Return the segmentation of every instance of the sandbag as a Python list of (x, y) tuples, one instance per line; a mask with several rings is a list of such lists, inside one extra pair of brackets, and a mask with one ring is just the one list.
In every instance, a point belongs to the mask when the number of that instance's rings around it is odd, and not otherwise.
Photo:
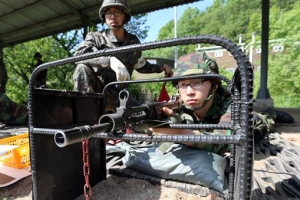
[(178, 144), (173, 144), (171, 148), (172, 150), (162, 155), (156, 154), (156, 149), (158, 145), (148, 148), (137, 148), (123, 142), (121, 146), (125, 151), (125, 155), (122, 159), (123, 164), (132, 169), (142, 173), (165, 179), (202, 185), (214, 190), (221, 192), (225, 191), (225, 177), (224, 173), (226, 165), (226, 159), (219, 155), (203, 150), (190, 148), (184, 145)]

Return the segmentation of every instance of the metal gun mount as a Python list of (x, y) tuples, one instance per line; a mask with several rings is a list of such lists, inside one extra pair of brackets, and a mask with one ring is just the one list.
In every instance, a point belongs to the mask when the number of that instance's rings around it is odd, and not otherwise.
[(179, 101), (177, 96), (173, 96), (169, 101), (159, 102), (144, 104), (137, 106), (132, 106), (133, 102), (129, 90), (123, 89), (119, 94), (119, 98), (120, 106), (116, 109), (116, 113), (105, 114), (100, 117), (98, 124), (92, 126), (86, 125), (65, 130), (58, 130), (54, 136), (54, 140), (57, 146), (62, 147), (77, 143), (90, 138), (100, 133), (107, 133), (110, 137), (119, 136), (126, 133), (125, 132), (126, 127), (132, 127), (139, 126), (143, 125), (147, 127), (150, 123), (152, 125), (161, 126), (170, 125), (170, 122), (165, 120), (167, 117), (161, 110), (162, 107), (168, 107), (177, 112), (180, 108)]
[(112, 124), (112, 129), (108, 132), (115, 132), (119, 130), (123, 130), (124, 129), (126, 125), (133, 124), (144, 119), (146, 119), (147, 115), (147, 113), (150, 113), (149, 108), (147, 105), (136, 106), (132, 106), (131, 96), (128, 90), (123, 89), (125, 90), (120, 91), (119, 95), (119, 99), (120, 105), (116, 110), (116, 114), (106, 114), (100, 117), (99, 122), (99, 124), (107, 123), (108, 122)]
[(116, 114), (106, 114), (100, 117), (99, 124), (107, 123), (108, 122), (112, 124), (112, 128), (110, 131), (112, 133), (123, 129), (127, 126), (134, 126), (138, 124), (142, 124), (149, 123), (151, 120), (156, 122), (157, 124), (161, 123), (162, 125), (167, 123), (163, 120), (168, 117), (161, 111), (162, 107), (168, 107), (177, 112), (180, 108), (180, 104), (179, 100), (177, 96), (172, 96), (172, 98), (168, 101), (161, 102), (147, 103), (140, 105), (133, 106), (132, 96), (128, 90), (125, 89), (119, 92), (119, 98), (120, 106), (116, 110)]
[[(243, 199), (248, 200), (252, 199), (253, 155), (253, 129), (252, 125), (253, 97), (253, 70), (250, 62), (236, 44), (229, 40), (218, 36), (200, 35), (166, 40), (103, 50), (97, 52), (46, 63), (41, 65), (33, 71), (29, 84), (29, 92), (28, 97), (31, 165), (33, 180), (33, 199), (74, 199), (82, 193), (85, 180), (82, 174), (82, 145), (80, 141), (89, 138), (89, 158), (91, 171), (90, 184), (93, 185), (106, 178), (106, 171), (105, 138), (128, 140), (150, 141), (197, 142), (232, 144), (230, 152), (230, 167), (228, 183), (229, 193), (229, 199)], [(233, 136), (184, 136), (174, 135), (152, 137), (144, 134), (109, 134), (105, 132), (113, 132), (129, 123), (134, 123), (136, 118), (144, 120), (142, 115), (135, 116), (135, 112), (148, 112), (151, 108), (142, 105), (135, 107), (130, 105), (130, 96), (124, 91), (121, 96), (121, 104), (116, 116), (105, 116), (103, 100), (106, 94), (85, 93), (34, 88), (34, 82), (41, 71), (50, 68), (102, 56), (108, 56), (136, 51), (199, 43), (213, 44), (219, 46), (229, 51), (237, 63), (237, 72), (230, 83), (230, 90), (232, 97), (232, 126), (208, 125), (194, 125), (190, 128), (225, 129), (231, 129)], [(173, 81), (167, 78), (147, 80), (147, 82)], [(189, 128), (180, 124), (170, 124), (170, 128)], [(146, 81), (136, 81), (125, 81), (126, 84), (133, 84)], [(71, 143), (73, 145), (65, 145)]]

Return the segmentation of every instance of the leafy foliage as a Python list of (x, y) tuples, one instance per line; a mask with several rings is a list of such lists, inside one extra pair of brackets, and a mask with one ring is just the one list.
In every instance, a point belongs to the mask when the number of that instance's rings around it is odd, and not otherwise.
[[(299, 61), (300, 51), (299, 43), (300, 37), (300, 29), (299, 18), (300, 2), (297, 0), (270, 0), (270, 39), (279, 39), (280, 43), (284, 45), (284, 52), (275, 54), (269, 54), (268, 83), (268, 88), (270, 93), (274, 100), (275, 106), (299, 106), (300, 92), (300, 81), (298, 77), (299, 73), (300, 59)], [(214, 0), (214, 4), (202, 12), (197, 8), (193, 8), (189, 7), (178, 20), (177, 25), (177, 37), (196, 35), (216, 35), (223, 36), (237, 42), (239, 35), (242, 34), (244, 41), (251, 41), (252, 32), (256, 34), (256, 41), (261, 41), (261, 0)], [(4, 49), (4, 60), (9, 76), (9, 80), (7, 86), (7, 93), (13, 100), (19, 103), (26, 103), (27, 99), (28, 84), (34, 64), (33, 57), (34, 53), (38, 51), (42, 53), (44, 61), (48, 62), (72, 56), (75, 49), (82, 39), (81, 29), (28, 42)], [(48, 86), (52, 88), (65, 89), (73, 89), (72, 76), (74, 65), (71, 64), (49, 69), (48, 73), (47, 82)], [(130, 32), (138, 35), (141, 40), (146, 38), (149, 27), (145, 25), (147, 14), (134, 16), (130, 22), (126, 25), (126, 29)], [(174, 58), (175, 47), (164, 48), (145, 51), (142, 53), (146, 57), (155, 57)], [(170, 20), (159, 32), (157, 40), (161, 40), (174, 38), (174, 21)], [(161, 88), (161, 84), (150, 83), (143, 86), (133, 86), (132, 90), (138, 93), (146, 88), (153, 94), (158, 94)], [(195, 45), (187, 45), (177, 47), (178, 56), (195, 51)], [(260, 83), (260, 72), (255, 72), (254, 93), (256, 94), (259, 88)], [(168, 85), (167, 88), (170, 94), (176, 93), (176, 89), (172, 85)], [(100, 25), (91, 28), (91, 30), (102, 29), (106, 27)], [(284, 97), (291, 100), (283, 101)]]
[[(131, 84), (128, 89), (129, 89), (136, 98), (138, 100), (141, 102), (146, 101), (157, 101), (158, 98), (160, 94), (162, 88), (163, 82), (156, 82), (154, 83), (147, 83), (135, 84)], [(166, 82), (166, 89), (168, 93), (169, 96), (175, 95), (177, 92), (177, 90), (171, 82)], [(134, 80), (136, 80), (135, 76), (131, 78)], [(160, 77), (158, 78), (162, 78), (164, 77)]]
[[(28, 86), (31, 75), (35, 67), (36, 63), (33, 57), (36, 52), (40, 52), (42, 55), (42, 60), (45, 62), (50, 62), (73, 56), (74, 51), (83, 39), (83, 35), (81, 30), (74, 30), (67, 32), (39, 39), (16, 45), (12, 47), (8, 47), (4, 49), (4, 61), (8, 74), (9, 79), (6, 87), (7, 95), (14, 101), (18, 103), (26, 104), (28, 97)], [(73, 82), (72, 78), (75, 65), (71, 63), (62, 66), (54, 67), (48, 69), (47, 78), (47, 88), (56, 89), (73, 90)], [(132, 33), (137, 34), (139, 38), (143, 39), (147, 36), (148, 26), (144, 26), (147, 14), (133, 16), (132, 19), (127, 25), (127, 30)], [(97, 27), (91, 27), (91, 30), (96, 31)]]
[[(7, 85), (7, 93), (9, 97), (13, 100), (18, 103), (23, 103), (23, 104), (27, 102), (28, 88), (29, 81), (36, 64), (36, 62), (33, 57), (36, 52), (40, 52), (42, 55), (42, 59), (44, 62), (48, 62), (61, 59), (67, 57), (71, 55), (71, 49), (75, 42), (67, 38), (67, 34), (61, 34), (53, 36), (40, 39), (16, 45), (12, 47), (4, 49), (4, 54), (5, 56), (4, 61), (6, 64), (6, 68), (8, 72), (9, 78)], [(51, 88), (60, 89), (72, 89), (73, 85), (72, 80), (72, 74), (75, 67), (71, 64), (65, 66), (61, 66), (58, 68), (54, 68), (48, 69), (47, 80), (47, 87)]]
[[(276, 107), (286, 106), (293, 107), (299, 107), (300, 92), (300, 81), (298, 77), (300, 64), (299, 57), (300, 53), (299, 49), (300, 31), (300, 26), (298, 22), (300, 6), (300, 2), (296, 0), (281, 1), (279, 0), (270, 0), (270, 30), (269, 39), (280, 39), (279, 44), (284, 44), (284, 52), (279, 54), (269, 54), (268, 83), (268, 88)], [(261, 37), (262, 1), (258, 0), (248, 1), (250, 0), (215, 0), (212, 6), (208, 7), (205, 11), (201, 12), (196, 8), (188, 8), (183, 14), (178, 21), (177, 27), (178, 37), (194, 35), (217, 35), (226, 37), (234, 41), (242, 34), (244, 41), (251, 41), (252, 34), (255, 33), (256, 37), (256, 41), (260, 41)], [(172, 19), (159, 31), (158, 40), (162, 40), (172, 38), (174, 34), (174, 23)], [(164, 49), (157, 49), (145, 52), (146, 55), (161, 56), (171, 58), (173, 57), (174, 48), (168, 48)], [(178, 47), (178, 56), (195, 51), (195, 45)], [(256, 95), (260, 85), (260, 71), (255, 73), (254, 90)], [(283, 97), (290, 99), (284, 102)], [(298, 41), (298, 46), (293, 43)]]
[(146, 25), (145, 26), (147, 14), (140, 14), (132, 17), (130, 21), (126, 26), (126, 30), (129, 32), (138, 36), (141, 41), (147, 37), (147, 33), (150, 27)]

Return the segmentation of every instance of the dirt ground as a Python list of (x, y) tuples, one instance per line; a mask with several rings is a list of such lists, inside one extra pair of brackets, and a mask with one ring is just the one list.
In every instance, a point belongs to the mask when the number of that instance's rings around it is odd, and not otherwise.
[[(143, 199), (146, 200), (188, 200), (215, 199), (211, 196), (205, 197), (201, 197), (197, 194), (189, 194), (176, 189), (157, 185), (153, 185), (146, 181), (137, 179), (129, 179), (118, 177), (113, 175), (109, 175), (106, 180), (99, 183), (93, 187), (92, 199), (103, 200), (117, 200), (121, 199), (128, 200), (139, 200)], [(4, 188), (0, 188), (0, 200), (32, 200), (31, 189), (32, 182), (31, 177), (27, 177), (10, 186)], [(276, 131), (281, 134), (282, 137), (300, 146), (300, 109), (283, 109), (293, 116), (296, 122), (293, 124), (277, 124)], [(75, 200), (82, 200), (86, 198), (82, 195)]]

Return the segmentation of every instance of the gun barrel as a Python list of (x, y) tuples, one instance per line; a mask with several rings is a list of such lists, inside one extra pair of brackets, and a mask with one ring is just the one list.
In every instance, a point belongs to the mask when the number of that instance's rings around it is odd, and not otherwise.
[(73, 128), (72, 129), (62, 130), (57, 131), (54, 136), (54, 140), (57, 146), (60, 147), (65, 147), (72, 144), (77, 143), (90, 138), (94, 136), (99, 133), (106, 132), (112, 129), (112, 124), (110, 123), (102, 123), (104, 124), (100, 124), (92, 126), (87, 125)]

